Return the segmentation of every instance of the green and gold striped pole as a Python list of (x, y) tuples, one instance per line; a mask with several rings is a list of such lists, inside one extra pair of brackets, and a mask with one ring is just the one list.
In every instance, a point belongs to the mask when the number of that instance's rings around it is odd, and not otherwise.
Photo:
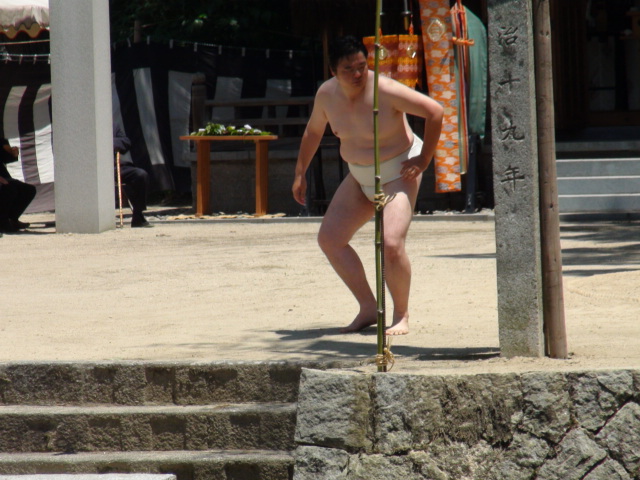
[(374, 135), (374, 162), (376, 202), (375, 221), (375, 246), (376, 276), (377, 318), (377, 352), (376, 361), (378, 372), (387, 372), (387, 365), (385, 353), (386, 347), (385, 293), (384, 270), (384, 245), (383, 222), (383, 212), (384, 204), (380, 172), (379, 143), (378, 133), (379, 127), (378, 123), (379, 103), (378, 87), (379, 75), (379, 60), (381, 47), (380, 40), (382, 0), (376, 0), (375, 40), (374, 61), (373, 121)]

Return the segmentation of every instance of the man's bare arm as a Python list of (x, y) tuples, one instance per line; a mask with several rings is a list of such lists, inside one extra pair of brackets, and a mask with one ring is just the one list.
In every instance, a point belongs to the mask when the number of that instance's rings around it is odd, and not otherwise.
[(306, 202), (306, 183), (305, 174), (319, 146), (325, 131), (328, 122), (324, 110), (322, 103), (322, 95), (317, 95), (314, 107), (304, 133), (302, 137), (295, 170), (294, 183), (292, 188), (294, 199), (303, 206)]
[(389, 79), (384, 86), (385, 92), (394, 108), (404, 113), (424, 118), (423, 147), (420, 155), (404, 162), (402, 173), (405, 178), (414, 178), (426, 170), (434, 156), (440, 136), (443, 122), (444, 109), (437, 101), (398, 82)]
[(423, 147), (421, 151), (420, 158), (417, 163), (421, 173), (425, 171), (428, 167), (435, 154), (438, 143), (441, 133), (443, 122), (444, 109), (439, 103), (429, 97), (425, 97), (429, 100), (428, 115), (424, 117), (425, 121), (423, 136)]

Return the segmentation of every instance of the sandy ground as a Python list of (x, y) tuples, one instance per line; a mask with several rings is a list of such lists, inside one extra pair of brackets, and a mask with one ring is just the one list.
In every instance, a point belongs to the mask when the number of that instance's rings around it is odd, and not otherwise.
[[(102, 361), (131, 360), (208, 362), (213, 361), (309, 360), (362, 362), (362, 369), (375, 370), (376, 336), (374, 327), (357, 334), (340, 334), (337, 329), (351, 322), (357, 306), (320, 251), (315, 240), (320, 220), (274, 219), (195, 219), (177, 215), (177, 210), (157, 208), (150, 218), (154, 228), (132, 229), (127, 226), (99, 234), (56, 234), (53, 214), (24, 215), (22, 219), (34, 223), (27, 233), (7, 235), (0, 239), (1, 290), (0, 361)], [(408, 248), (413, 264), (411, 334), (393, 339), (394, 372), (462, 373), (640, 367), (640, 247), (637, 222), (562, 223), (565, 315), (570, 356), (568, 360), (517, 358), (507, 359), (499, 357), (494, 228), (491, 212), (472, 216), (417, 216), (410, 232)], [(367, 224), (353, 241), (374, 281), (373, 223)]]

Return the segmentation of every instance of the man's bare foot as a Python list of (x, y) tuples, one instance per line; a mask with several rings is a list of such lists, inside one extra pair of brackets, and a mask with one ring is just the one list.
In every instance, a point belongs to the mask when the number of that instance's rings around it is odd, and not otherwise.
[(378, 322), (374, 313), (373, 318), (370, 314), (366, 314), (360, 313), (356, 317), (351, 324), (346, 327), (340, 329), (340, 333), (352, 333), (360, 331), (368, 327), (369, 326), (374, 325)]
[(405, 335), (409, 333), (408, 316), (409, 315), (405, 315), (397, 321), (394, 320), (393, 324), (387, 329), (385, 333), (390, 336), (401, 335)]

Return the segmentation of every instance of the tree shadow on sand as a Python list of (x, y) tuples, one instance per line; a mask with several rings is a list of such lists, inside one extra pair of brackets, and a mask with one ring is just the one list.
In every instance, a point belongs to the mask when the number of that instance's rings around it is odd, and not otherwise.
[[(638, 242), (638, 232), (640, 224), (631, 222), (618, 223), (612, 222), (574, 225), (570, 224), (561, 226), (561, 238), (573, 241), (577, 246), (562, 248), (562, 260), (563, 272), (564, 276), (583, 277), (631, 271), (640, 269), (640, 242)], [(495, 253), (472, 254), (460, 254), (434, 255), (433, 258), (440, 258), (462, 260), (495, 260)], [(584, 246), (580, 246), (578, 242), (584, 242)]]
[[(334, 359), (363, 359), (375, 357), (377, 348), (375, 328), (371, 327), (360, 332), (353, 334), (343, 334), (336, 328), (325, 328), (294, 330), (277, 330), (273, 332), (280, 337), (279, 341), (305, 342), (304, 347), (296, 351), (300, 354), (306, 354), (317, 358), (322, 357)], [(402, 357), (410, 357), (414, 360), (425, 361), (447, 361), (454, 360), (469, 361), (484, 360), (499, 356), (500, 352), (498, 347), (441, 348), (421, 347), (393, 344), (400, 341), (393, 338), (392, 343), (392, 351), (394, 355)], [(371, 343), (365, 343), (347, 340), (352, 335), (371, 337)], [(326, 337), (337, 337), (341, 339)]]
[(574, 242), (584, 241), (586, 245), (562, 249), (563, 270), (565, 275), (576, 276), (588, 276), (636, 270), (640, 269), (640, 244), (638, 240), (639, 223), (627, 222), (620, 223), (612, 222), (597, 223), (574, 225), (570, 224), (561, 226), (561, 236), (569, 238)]

